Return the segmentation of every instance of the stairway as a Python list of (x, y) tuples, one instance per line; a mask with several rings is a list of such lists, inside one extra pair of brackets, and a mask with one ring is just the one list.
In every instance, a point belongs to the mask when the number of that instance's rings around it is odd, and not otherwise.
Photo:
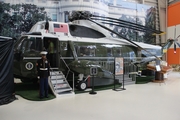
[(64, 96), (67, 95), (65, 96), (70, 95), (74, 95), (73, 89), (71, 87), (65, 77), (63, 73), (61, 71), (60, 72), (58, 68), (51, 68), (50, 75), (50, 79), (49, 84), (52, 91), (56, 97)]

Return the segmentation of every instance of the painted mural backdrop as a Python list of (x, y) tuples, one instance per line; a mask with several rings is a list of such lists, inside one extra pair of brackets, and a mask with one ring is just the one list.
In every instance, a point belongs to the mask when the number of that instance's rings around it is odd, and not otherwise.
[[(47, 6), (41, 7), (39, 7), (37, 2), (35, 2), (31, 4), (19, 3), (21, 4), (13, 4), (0, 2), (0, 35), (2, 36), (6, 36), (10, 37), (17, 38), (22, 34), (28, 32), (30, 29), (36, 22), (48, 19), (50, 20), (54, 20), (53, 18), (47, 17), (47, 13), (51, 13), (52, 12), (45, 8)], [(112, 7), (112, 6), (116, 5), (116, 8), (120, 8), (122, 10), (129, 11), (129, 13), (127, 12), (120, 12), (116, 14), (116, 18), (123, 20), (124, 20), (138, 24), (143, 25), (150, 28), (155, 28), (155, 9), (154, 7), (141, 4), (139, 4), (132, 2), (126, 2), (122, 0), (117, 0), (115, 5), (114, 0), (95, 0), (95, 1), (106, 4), (107, 5)], [(154, 43), (155, 41), (155, 37), (148, 33), (148, 31), (144, 32), (141, 32), (134, 30), (126, 28), (114, 26), (111, 26), (113, 30), (117, 32), (123, 36), (131, 40), (136, 41), (148, 43)], [(110, 12), (109, 11), (109, 15), (111, 18), (111, 14), (114, 14)], [(131, 11), (135, 11), (135, 14), (132, 14)], [(61, 4), (60, 3), (57, 7), (61, 6)], [(113, 37), (117, 37), (114, 34)], [(73, 11), (74, 10), (70, 10), (68, 11)], [(58, 12), (55, 14), (59, 14)], [(33, 5), (36, 4), (38, 5)]]
[[(131, 22), (148, 27), (148, 28), (155, 29), (155, 11), (156, 11), (154, 7), (141, 4), (136, 4), (129, 2), (127, 2), (119, 1), (117, 4), (121, 5), (122, 8), (131, 9), (136, 11), (135, 15), (128, 15), (125, 13), (121, 15), (120, 15), (119, 19)], [(130, 40), (135, 41), (148, 43), (152, 44), (155, 43), (155, 36), (149, 33), (149, 31), (142, 32), (131, 29), (115, 26), (114, 27), (114, 31), (115, 31), (120, 34), (124, 37), (128, 38)], [(116, 35), (112, 35), (115, 37), (116, 37)]]
[(40, 8), (35, 5), (27, 4), (20, 4), (12, 5), (8, 3), (6, 3), (0, 2), (0, 34), (1, 36), (5, 36), (10, 37), (17, 38), (22, 34), (25, 32), (28, 32), (31, 28), (36, 22), (41, 21), (46, 19), (46, 12), (44, 8)]

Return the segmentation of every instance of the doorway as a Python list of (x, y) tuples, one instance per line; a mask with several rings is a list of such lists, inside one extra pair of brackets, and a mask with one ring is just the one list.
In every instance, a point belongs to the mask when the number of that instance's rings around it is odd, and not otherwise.
[(48, 52), (47, 57), (47, 58), (50, 62), (50, 66), (53, 68), (54, 68), (58, 67), (57, 60), (58, 62), (57, 58), (58, 60), (58, 54), (57, 50), (58, 40), (57, 38), (44, 37), (44, 48), (43, 49)]

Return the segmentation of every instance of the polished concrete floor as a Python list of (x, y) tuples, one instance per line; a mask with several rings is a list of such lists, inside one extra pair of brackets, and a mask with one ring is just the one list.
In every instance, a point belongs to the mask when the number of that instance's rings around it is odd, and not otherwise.
[(21, 96), (16, 96), (20, 100), (16, 100), (9, 104), (0, 106), (0, 120), (180, 120), (180, 73), (176, 72), (172, 72), (168, 74), (168, 79), (163, 83), (155, 83), (151, 82), (147, 84), (139, 84), (127, 85), (125, 86), (126, 90), (122, 91), (116, 91), (110, 90), (98, 91), (96, 95), (91, 95), (88, 93), (73, 95), (75, 96), (61, 97), (47, 101), (29, 101), (20, 97)]

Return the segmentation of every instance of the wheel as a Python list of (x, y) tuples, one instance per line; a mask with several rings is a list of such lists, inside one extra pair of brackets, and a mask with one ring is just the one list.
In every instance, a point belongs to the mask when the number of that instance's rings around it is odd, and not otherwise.
[(87, 86), (87, 85), (86, 81), (79, 81), (78, 86), (79, 90), (83, 90), (82, 91), (86, 90)]

